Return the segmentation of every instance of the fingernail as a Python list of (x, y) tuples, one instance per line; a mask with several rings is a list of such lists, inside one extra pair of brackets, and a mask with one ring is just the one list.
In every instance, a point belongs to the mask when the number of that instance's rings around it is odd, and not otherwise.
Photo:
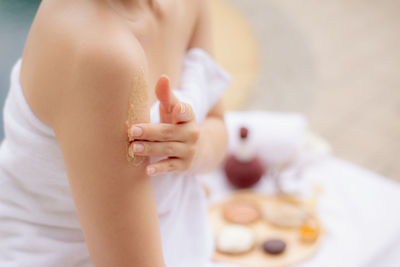
[(130, 137), (138, 137), (142, 135), (143, 133), (143, 129), (141, 128), (136, 126), (132, 126), (130, 129), (129, 133)]
[(156, 169), (155, 168), (150, 166), (151, 167), (147, 167), (147, 174), (150, 175), (154, 175), (156, 173)]
[(139, 143), (134, 143), (133, 146), (133, 151), (136, 152), (143, 152), (144, 150), (144, 145)]
[(182, 103), (180, 103), (180, 112), (181, 114), (185, 113), (185, 105)]

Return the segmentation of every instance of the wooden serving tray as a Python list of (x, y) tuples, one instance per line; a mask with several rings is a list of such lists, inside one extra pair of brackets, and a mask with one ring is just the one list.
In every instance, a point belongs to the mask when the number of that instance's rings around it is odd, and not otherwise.
[[(213, 258), (216, 261), (230, 263), (245, 267), (284, 267), (293, 265), (301, 262), (309, 258), (316, 253), (323, 239), (323, 233), (320, 221), (314, 214), (310, 214), (310, 218), (319, 225), (320, 234), (316, 242), (306, 243), (300, 240), (299, 228), (283, 228), (272, 224), (263, 218), (251, 224), (246, 225), (255, 230), (256, 236), (256, 243), (254, 248), (250, 251), (244, 254), (236, 255), (227, 254), (216, 251)], [(259, 207), (261, 211), (263, 206), (267, 205), (271, 202), (276, 201), (284, 201), (276, 197), (262, 195), (249, 191), (239, 191), (225, 200), (209, 208), (208, 216), (212, 226), (215, 236), (222, 227), (231, 224), (223, 218), (223, 209), (226, 204), (232, 201), (244, 201), (253, 203)], [(265, 240), (271, 238), (278, 238), (285, 241), (287, 245), (285, 252), (280, 255), (269, 255), (264, 252), (261, 245)]]

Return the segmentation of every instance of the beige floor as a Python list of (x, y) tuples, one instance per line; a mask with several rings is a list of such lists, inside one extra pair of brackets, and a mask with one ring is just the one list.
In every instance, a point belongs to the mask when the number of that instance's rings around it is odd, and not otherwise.
[(239, 8), (247, 18), (255, 31), (261, 47), (261, 73), (254, 92), (244, 107), (248, 109), (260, 109), (304, 112), (309, 117), (311, 128), (324, 137), (333, 145), (334, 153), (338, 156), (366, 167), (393, 179), (400, 180), (400, 95), (400, 1), (394, 0), (367, 1), (361, 0), (339, 0), (331, 1), (305, 0), (301, 1), (281, 0), (254, 0), (250, 1), (228, 0)]

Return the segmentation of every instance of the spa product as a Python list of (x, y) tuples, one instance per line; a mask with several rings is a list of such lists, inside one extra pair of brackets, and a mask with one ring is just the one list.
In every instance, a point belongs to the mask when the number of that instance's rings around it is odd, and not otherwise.
[(231, 254), (239, 254), (244, 253), (250, 251), (254, 247), (255, 239), (255, 235), (253, 231), (248, 227), (240, 225), (229, 225), (222, 228), (218, 235), (216, 244), (217, 248), (220, 252)]
[(262, 245), (263, 251), (271, 255), (278, 255), (284, 252), (286, 248), (286, 244), (283, 240), (277, 239), (272, 239), (265, 241)]
[(300, 227), (299, 231), (300, 233), (300, 237), (301, 241), (310, 243), (316, 241), (319, 235), (319, 229), (317, 225), (308, 223)]
[(263, 208), (263, 212), (264, 218), (273, 224), (278, 226), (285, 227), (299, 227), (303, 225), (308, 217), (306, 210), (298, 206), (292, 204), (281, 202), (274, 202), (276, 203), (271, 203)]
[(224, 209), (223, 210), (223, 215), (225, 219), (226, 220), (232, 223), (243, 224), (249, 224), (258, 220), (261, 216), (261, 214), (259, 210), (254, 204), (243, 202), (232, 202), (230, 203), (225, 205)]
[(240, 138), (241, 138), (239, 147), (236, 153), (229, 155), (225, 163), (224, 169), (228, 180), (231, 184), (238, 188), (245, 188), (250, 187), (257, 183), (261, 178), (264, 173), (264, 169), (259, 158), (254, 151), (254, 150), (249, 144), (247, 139), (248, 137), (248, 129), (243, 126), (240, 130)]

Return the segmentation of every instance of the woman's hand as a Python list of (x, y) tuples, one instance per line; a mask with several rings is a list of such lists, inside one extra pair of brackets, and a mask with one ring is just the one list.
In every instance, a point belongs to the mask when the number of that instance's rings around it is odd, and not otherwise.
[(168, 78), (162, 75), (156, 86), (156, 94), (160, 102), (160, 119), (161, 123), (157, 124), (143, 123), (134, 125), (129, 129), (128, 134), (131, 143), (129, 149), (129, 154), (132, 158), (136, 155), (144, 156), (169, 157), (149, 165), (146, 169), (147, 175), (156, 175), (160, 173), (179, 171), (187, 171), (192, 168), (198, 147), (199, 129), (195, 120), (195, 115), (190, 105), (179, 101), (173, 94), (170, 88)]

